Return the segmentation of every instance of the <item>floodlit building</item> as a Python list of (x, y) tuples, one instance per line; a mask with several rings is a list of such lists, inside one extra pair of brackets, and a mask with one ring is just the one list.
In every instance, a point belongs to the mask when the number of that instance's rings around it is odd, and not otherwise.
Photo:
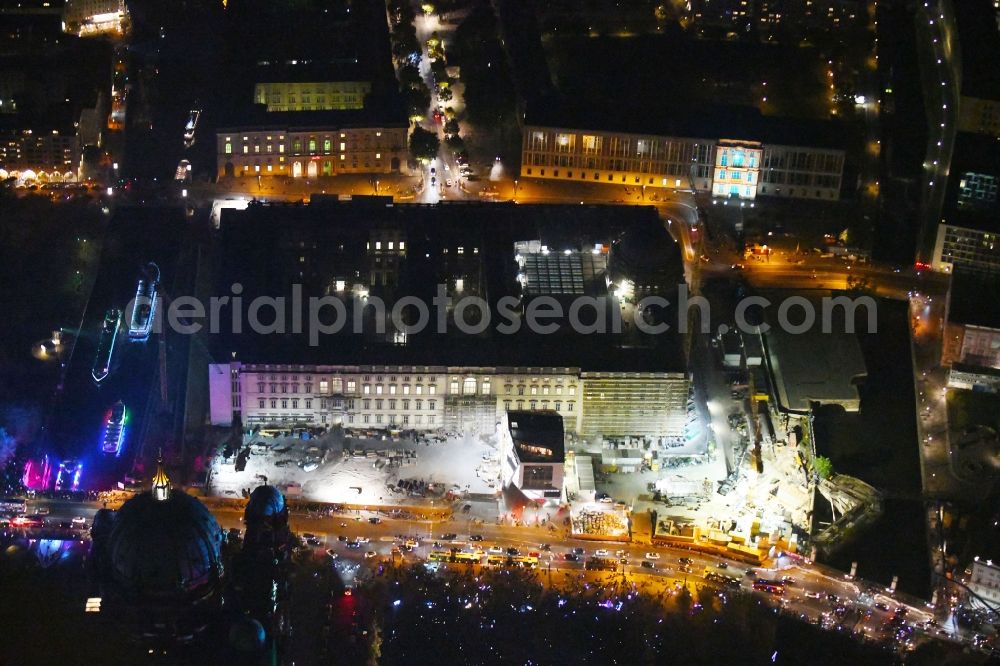
[(932, 266), (936, 271), (973, 273), (983, 275), (995, 273), (1000, 269), (1000, 200), (997, 193), (1000, 186), (1000, 170), (997, 166), (1000, 153), (994, 140), (970, 133), (959, 133), (956, 139), (949, 180), (932, 256)]
[(127, 12), (124, 0), (66, 0), (63, 12), (63, 31), (80, 36), (113, 35), (119, 35), (124, 32), (127, 18)]
[(457, 432), (490, 433), (506, 411), (544, 411), (562, 416), (566, 430), (586, 436), (676, 436), (682, 433), (689, 382), (683, 373), (586, 373), (577, 368), (531, 368), (412, 366), (320, 366), (247, 364), (235, 363), (209, 365), (210, 417), (212, 425), (230, 426), (237, 412), (246, 426), (277, 424), (396, 430), (445, 430)]
[(407, 128), (404, 123), (374, 126), (300, 124), (306, 118), (296, 118), (294, 114), (269, 114), (265, 124), (222, 128), (217, 131), (218, 176), (287, 176), (312, 179), (348, 173), (398, 173), (407, 166)]
[(981, 600), (995, 607), (1000, 603), (1000, 567), (989, 560), (982, 560), (976, 557), (972, 566), (972, 575), (967, 587)]
[(846, 151), (834, 148), (709, 138), (703, 132), (699, 138), (538, 125), (524, 127), (520, 175), (525, 177), (645, 187), (658, 187), (712, 192), (713, 196), (753, 201), (757, 195), (828, 200), (839, 200)]
[(751, 200), (755, 198), (759, 182), (762, 151), (761, 146), (758, 142), (746, 142), (721, 140), (715, 150), (715, 170), (713, 178), (712, 193), (713, 197), (734, 197)]
[[(601, 207), (461, 204), (430, 207), (393, 203), (389, 197), (354, 197), (350, 202), (316, 196), (309, 205), (253, 204), (242, 210), (222, 210), (219, 290), (240, 283), (246, 304), (258, 295), (278, 295), (299, 288), (302, 306), (315, 296), (343, 308), (347, 325), (311, 334), (305, 312), (299, 330), (287, 329), (286, 335), (258, 335), (245, 325), (240, 333), (223, 329), (213, 339), (216, 357), (234, 360), (209, 366), (210, 422), (223, 427), (239, 420), (246, 425), (280, 424), (361, 429), (492, 433), (507, 411), (542, 412), (560, 415), (566, 431), (589, 437), (682, 437), (690, 382), (676, 328), (647, 337), (623, 327), (576, 331), (569, 316), (551, 320), (559, 330), (541, 335), (529, 326), (527, 312), (536, 298), (551, 297), (567, 314), (574, 298), (588, 298), (580, 322), (591, 322), (599, 309), (611, 313), (621, 308), (608, 288), (608, 246), (616, 271), (676, 303), (666, 284), (680, 281), (680, 255), (653, 209)], [(400, 299), (417, 299), (428, 307), (427, 325), (410, 331), (390, 315)], [(457, 307), (466, 296), (477, 296), (492, 308), (502, 297), (512, 308), (503, 316)], [(633, 245), (657, 248), (647, 256), (629, 250)], [(658, 230), (666, 239), (662, 242), (637, 230)], [(232, 318), (224, 313), (219, 324), (227, 327)]]
[(364, 97), (371, 92), (371, 84), (366, 81), (291, 81), (280, 80), (255, 83), (254, 96), (255, 103), (265, 105), (268, 112), (316, 111), (362, 109), (364, 105)]
[(934, 269), (949, 272), (969, 272), (983, 275), (994, 274), (1000, 269), (1000, 203), (997, 196), (1000, 183), (1000, 146), (997, 141), (1000, 131), (1000, 85), (996, 76), (996, 62), (1000, 55), (1000, 35), (996, 28), (996, 10), (988, 0), (970, 0), (956, 3), (953, 8), (961, 52), (957, 60), (961, 65), (960, 94), (958, 101), (958, 127), (939, 216), (929, 221), (938, 223), (936, 234), (928, 233), (927, 256)]
[(945, 327), (942, 339), (942, 365), (950, 368), (948, 386), (952, 388), (995, 391), (1000, 387), (1000, 309), (993, 296), (998, 288), (995, 276), (961, 271), (952, 276)]
[(424, 430), (445, 429), (491, 433), (507, 409), (545, 411), (563, 416), (571, 430), (576, 430), (581, 408), (580, 371), (576, 368), (496, 368), (421, 366), (295, 366), (231, 363), (210, 365), (211, 419), (214, 425), (230, 425), (235, 411), (240, 411), (242, 422), (248, 425), (293, 424), (373, 429)]
[(514, 486), (532, 501), (554, 503), (560, 501), (563, 489), (565, 457), (565, 446), (563, 422), (558, 413), (542, 411), (537, 412), (511, 411), (505, 412), (498, 428), (499, 452), (501, 463), (501, 480), (504, 486)]
[(42, 182), (50, 180), (59, 181), (75, 179), (79, 165), (80, 155), (80, 147), (77, 132), (73, 130), (25, 130), (0, 132), (0, 172), (4, 178), (12, 176), (24, 181), (35, 181)]

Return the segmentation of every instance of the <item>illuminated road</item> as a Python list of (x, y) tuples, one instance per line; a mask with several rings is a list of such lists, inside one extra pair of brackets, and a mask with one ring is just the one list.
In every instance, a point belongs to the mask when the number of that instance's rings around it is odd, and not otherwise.
[[(550, 551), (540, 551), (540, 577), (558, 584), (560, 576), (584, 574), (589, 579), (621, 577), (623, 571), (629, 581), (654, 585), (711, 584), (703, 578), (706, 569), (739, 579), (741, 589), (749, 592), (756, 577), (772, 579), (787, 575), (793, 578), (780, 602), (786, 609), (830, 628), (842, 625), (846, 631), (859, 630), (873, 638), (883, 638), (882, 626), (892, 615), (876, 607), (877, 603), (894, 610), (902, 606), (907, 608), (906, 621), (912, 624), (933, 619), (925, 607), (909, 606), (889, 596), (881, 588), (859, 581), (847, 581), (841, 573), (816, 566), (797, 566), (785, 560), (781, 572), (754, 567), (752, 576), (747, 573), (748, 566), (735, 561), (690, 551), (631, 543), (585, 541), (571, 538), (563, 528), (553, 530), (547, 527), (519, 527), (489, 523), (475, 525), (465, 519), (439, 521), (383, 519), (380, 524), (369, 524), (367, 513), (359, 516), (337, 516), (330, 518), (309, 518), (293, 514), (289, 524), (298, 534), (311, 533), (322, 541), (322, 545), (314, 548), (318, 557), (330, 548), (341, 558), (363, 560), (367, 551), (374, 551), (379, 558), (388, 558), (400, 535), (417, 538), (421, 545), (412, 552), (403, 554), (406, 560), (420, 560), (427, 557), (437, 540), (442, 550), (454, 547), (470, 550), (477, 545), (485, 551), (494, 546), (518, 548), (522, 554), (541, 550), (542, 543), (549, 545)], [(625, 556), (628, 563), (614, 571), (590, 572), (585, 571), (585, 561), (599, 549), (604, 549), (615, 559)], [(214, 509), (214, 513), (224, 528), (242, 528), (240, 511)], [(577, 562), (564, 560), (566, 552), (583, 547), (586, 554)], [(339, 535), (353, 541), (360, 537), (370, 539), (358, 549), (349, 549)], [(442, 542), (443, 533), (455, 533), (457, 537), (454, 543)], [(470, 531), (484, 538), (481, 542), (469, 542)], [(686, 572), (678, 560), (687, 556), (691, 561)], [(843, 609), (844, 620), (838, 620), (835, 613), (838, 607)], [(659, 559), (645, 560), (648, 552), (659, 554)], [(654, 568), (642, 567), (643, 560), (653, 564)], [(763, 595), (777, 604), (779, 598)]]
[[(364, 561), (366, 552), (374, 551), (376, 558), (387, 559), (401, 536), (417, 539), (421, 545), (402, 557), (413, 562), (425, 559), (445, 532), (457, 534), (455, 541), (442, 543), (440, 549), (457, 548), (517, 548), (523, 554), (540, 551), (539, 577), (558, 585), (560, 575), (584, 576), (593, 581), (610, 580), (625, 575), (627, 581), (647, 586), (720, 585), (704, 579), (707, 570), (738, 579), (740, 589), (751, 592), (754, 579), (792, 577), (782, 598), (755, 592), (810, 621), (831, 629), (864, 632), (869, 638), (886, 639), (885, 626), (897, 608), (906, 608), (905, 623), (916, 627), (913, 640), (917, 643), (933, 636), (959, 641), (936, 626), (923, 625), (934, 615), (917, 600), (906, 600), (863, 580), (848, 580), (843, 573), (819, 565), (794, 563), (787, 557), (781, 558), (781, 571), (754, 567), (751, 575), (746, 564), (716, 556), (681, 549), (635, 543), (603, 542), (571, 538), (563, 527), (519, 527), (461, 518), (436, 521), (382, 518), (380, 524), (372, 524), (366, 519), (374, 514), (365, 513), (316, 518), (297, 513), (290, 515), (290, 526), (297, 534), (313, 534), (322, 544), (313, 548), (317, 557), (325, 557), (325, 550), (331, 549), (341, 558)], [(79, 515), (91, 520), (99, 504), (48, 500), (29, 501), (28, 513), (44, 508), (49, 522), (67, 521)], [(615, 571), (585, 571), (585, 561), (600, 549), (605, 549), (611, 559), (627, 558), (627, 564), (618, 564)], [(214, 507), (209, 500), (211, 510), (223, 529), (242, 529), (242, 510)], [(563, 557), (574, 548), (586, 549), (580, 561), (568, 561)], [(360, 536), (369, 540), (356, 549), (347, 549), (347, 541), (356, 541)], [(469, 542), (469, 534), (482, 535), (482, 542)], [(691, 558), (685, 567), (678, 559), (683, 557)], [(643, 567), (642, 561), (650, 562), (654, 568)], [(645, 558), (651, 551), (660, 557)], [(545, 543), (551, 550), (541, 550)]]
[(917, 47), (920, 64), (921, 83), (929, 127), (927, 147), (925, 152), (924, 171), (921, 187), (923, 216), (922, 235), (918, 242), (919, 259), (930, 264), (938, 222), (944, 199), (957, 129), (960, 72), (958, 62), (955, 24), (949, 0), (925, 0), (917, 6)]

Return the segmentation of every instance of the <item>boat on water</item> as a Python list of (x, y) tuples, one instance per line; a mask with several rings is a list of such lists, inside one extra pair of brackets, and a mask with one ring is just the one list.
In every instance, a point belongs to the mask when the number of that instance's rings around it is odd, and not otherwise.
[(109, 455), (119, 456), (121, 452), (124, 439), (124, 433), (127, 420), (127, 411), (123, 402), (118, 400), (108, 411), (105, 416), (105, 425), (101, 448), (103, 453)]
[(112, 308), (106, 312), (98, 343), (97, 352), (91, 373), (94, 381), (99, 384), (107, 378), (110, 373), (115, 346), (119, 329), (121, 324), (122, 314), (121, 310)]
[(189, 116), (184, 129), (184, 145), (189, 148), (194, 144), (195, 138), (195, 133), (199, 118), (201, 113), (200, 109), (195, 108), (190, 111)]
[(155, 264), (150, 264), (151, 275), (139, 279), (130, 314), (128, 336), (131, 341), (146, 341), (150, 334), (156, 312), (159, 277), (159, 271)]

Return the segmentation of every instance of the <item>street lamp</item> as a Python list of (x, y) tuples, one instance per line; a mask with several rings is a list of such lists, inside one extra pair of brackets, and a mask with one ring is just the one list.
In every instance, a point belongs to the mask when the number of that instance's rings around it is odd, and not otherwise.
[(514, 182), (514, 186), (513, 197), (515, 201), (517, 197), (518, 181), (516, 178), (513, 182)]

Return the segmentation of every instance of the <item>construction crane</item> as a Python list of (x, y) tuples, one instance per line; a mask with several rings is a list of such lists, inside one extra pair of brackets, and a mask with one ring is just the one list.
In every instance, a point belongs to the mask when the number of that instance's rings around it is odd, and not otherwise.
[(746, 362), (746, 354), (744, 353), (741, 359), (741, 371), (746, 372), (748, 379), (748, 394), (750, 402), (751, 418), (754, 428), (754, 437), (752, 459), (754, 467), (758, 474), (763, 473), (762, 442), (762, 426), (760, 419), (753, 374), (749, 369)]

